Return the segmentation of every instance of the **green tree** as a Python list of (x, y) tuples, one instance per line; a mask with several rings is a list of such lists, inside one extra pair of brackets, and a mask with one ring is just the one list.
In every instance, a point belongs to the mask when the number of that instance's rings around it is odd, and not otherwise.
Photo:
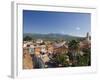
[(72, 59), (71, 59), (73, 66), (77, 66), (78, 64), (78, 56), (79, 44), (78, 45), (79, 42), (75, 40), (71, 40), (73, 41), (70, 41), (68, 45), (69, 51), (71, 54), (70, 55)]
[(66, 53), (62, 54), (58, 53), (60, 54), (58, 54), (53, 58), (54, 62), (56, 62), (59, 67), (60, 64), (63, 68), (64, 67), (68, 66), (68, 62), (66, 61), (67, 57)]
[(78, 50), (79, 46), (78, 42), (79, 41), (73, 40), (69, 42), (68, 46), (71, 51), (74, 51)]
[(79, 65), (82, 66), (90, 66), (91, 64), (91, 49), (89, 48), (85, 48), (82, 50), (84, 53), (84, 55), (82, 57), (80, 54), (79, 61)]
[(25, 41), (29, 41), (33, 39), (31, 38), (33, 37), (27, 36), (22, 39)]

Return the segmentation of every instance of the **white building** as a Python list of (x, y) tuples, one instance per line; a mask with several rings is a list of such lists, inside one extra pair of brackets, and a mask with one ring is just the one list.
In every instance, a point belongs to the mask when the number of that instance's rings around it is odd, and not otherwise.
[(38, 44), (43, 43), (43, 40), (41, 39), (37, 39), (36, 42)]

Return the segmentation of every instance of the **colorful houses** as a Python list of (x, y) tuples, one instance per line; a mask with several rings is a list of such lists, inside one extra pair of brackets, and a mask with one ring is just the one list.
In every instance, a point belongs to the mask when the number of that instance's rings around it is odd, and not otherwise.
[[(74, 66), (72, 65), (76, 66), (79, 65), (81, 59), (78, 58), (84, 58), (84, 53), (85, 54), (89, 54), (90, 57), (91, 42), (90, 37), (88, 32), (86, 36), (87, 37), (82, 38), (82, 40), (73, 40), (68, 42), (68, 41), (61, 40), (57, 41), (51, 41), (47, 40), (46, 42), (46, 40), (44, 41), (41, 39), (34, 40), (34, 42), (32, 41), (24, 41), (23, 44), (23, 69), (30, 69), (34, 68), (34, 61), (36, 65), (37, 64), (42, 68), (47, 67), (45, 68), (50, 67), (58, 67), (56, 66), (60, 67), (65, 65), (66, 66)], [(87, 63), (84, 64), (88, 65)], [(84, 61), (83, 59), (82, 63)], [(62, 61), (63, 59), (63, 63)], [(85, 56), (87, 57), (86, 55)]]
[(54, 50), (54, 48), (52, 44), (48, 44), (47, 47), (47, 52), (50, 54), (52, 54)]

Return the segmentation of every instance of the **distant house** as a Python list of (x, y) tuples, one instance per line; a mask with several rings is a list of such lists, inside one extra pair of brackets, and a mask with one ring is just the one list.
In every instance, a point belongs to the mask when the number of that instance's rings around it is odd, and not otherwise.
[(37, 38), (36, 43), (39, 44), (43, 43), (43, 40), (42, 39), (38, 39)]
[(81, 41), (80, 41), (79, 45), (80, 49), (87, 48), (91, 48), (91, 40), (89, 32), (87, 32), (85, 40)]
[(40, 45), (41, 49), (41, 51), (42, 53), (46, 53), (47, 51), (46, 45)]
[(34, 48), (34, 52), (36, 55), (40, 55), (41, 49), (41, 47), (36, 47)]
[(27, 47), (34, 44), (32, 43), (34, 42), (29, 41), (31, 42), (24, 41), (23, 46), (23, 47)]
[(53, 45), (52, 44), (48, 44), (47, 47), (47, 52), (51, 54), (53, 53), (54, 49)]
[(34, 50), (35, 46), (31, 44), (29, 48), (29, 52), (32, 56), (34, 54)]
[(55, 43), (54, 46), (54, 52), (57, 53), (68, 53), (68, 45), (65, 44), (65, 42), (60, 42), (62, 43)]
[(80, 42), (79, 45), (80, 49), (85, 48), (91, 48), (91, 44), (90, 41), (84, 40)]
[(40, 54), (42, 51), (42, 53), (46, 53), (47, 51), (46, 45), (36, 45), (34, 49), (35, 49), (35, 54)]
[(23, 48), (27, 47), (27, 44), (25, 43), (23, 43)]
[(57, 53), (68, 53), (68, 46), (64, 45), (57, 47), (54, 48), (54, 52)]

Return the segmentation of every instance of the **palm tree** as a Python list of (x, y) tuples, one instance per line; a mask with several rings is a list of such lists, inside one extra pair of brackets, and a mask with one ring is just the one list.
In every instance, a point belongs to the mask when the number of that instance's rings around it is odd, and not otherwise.
[(69, 52), (72, 53), (68, 56), (72, 56), (71, 62), (72, 60), (72, 65), (75, 66), (78, 64), (78, 56), (79, 44), (78, 45), (79, 42), (75, 40), (71, 40), (73, 41), (70, 41), (68, 45), (69, 49)]

